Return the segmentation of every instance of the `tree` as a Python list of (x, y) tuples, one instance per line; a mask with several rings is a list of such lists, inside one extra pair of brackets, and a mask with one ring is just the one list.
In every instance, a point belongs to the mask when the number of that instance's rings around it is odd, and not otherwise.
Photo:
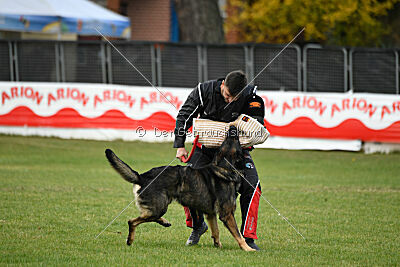
[(390, 26), (389, 27), (393, 30), (386, 36), (385, 37), (384, 42), (389, 46), (393, 47), (395, 46), (400, 47), (400, 2), (396, 4), (395, 4), (393, 9), (389, 10), (388, 14), (389, 15), (382, 18), (382, 23), (383, 23)]
[(184, 42), (220, 43), (224, 43), (223, 22), (217, 0), (175, 0), (175, 7), (178, 18), (180, 31), (180, 40)]
[(395, 3), (400, 2), (400, 0), (355, 0), (351, 1), (343, 0), (229, 0), (228, 7), (232, 11), (227, 19), (225, 26), (227, 30), (235, 30), (239, 32), (239, 41), (246, 42), (287, 43), (304, 27), (306, 28), (303, 37), (305, 41), (311, 41), (325, 44), (338, 45), (361, 46), (382, 45), (382, 38), (394, 30), (388, 25), (382, 22), (381, 18), (387, 16), (389, 10), (393, 9)]

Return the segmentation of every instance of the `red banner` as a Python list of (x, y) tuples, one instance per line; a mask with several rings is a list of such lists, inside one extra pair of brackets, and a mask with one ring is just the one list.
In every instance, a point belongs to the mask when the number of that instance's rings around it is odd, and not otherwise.
[[(137, 131), (138, 127), (148, 132), (153, 131), (153, 136), (146, 136), (146, 140), (160, 141), (155, 136), (162, 133), (163, 137), (162, 141), (174, 139), (172, 133), (175, 126), (175, 119), (179, 109), (183, 104), (191, 89), (182, 89), (162, 88), (158, 91), (151, 87), (126, 86), (102, 84), (70, 84), (14, 82), (0, 82), (0, 131), (7, 133), (20, 132), (19, 127), (33, 129), (58, 130), (55, 132), (79, 130), (91, 130), (87, 137), (81, 132), (84, 138), (90, 138), (95, 130), (113, 130), (112, 138), (121, 138), (129, 133), (132, 139), (138, 139)], [(258, 93), (264, 100), (266, 113), (265, 124), (272, 136), (353, 140), (400, 143), (400, 95), (366, 94), (310, 93), (294, 92), (275, 92), (259, 91)]]

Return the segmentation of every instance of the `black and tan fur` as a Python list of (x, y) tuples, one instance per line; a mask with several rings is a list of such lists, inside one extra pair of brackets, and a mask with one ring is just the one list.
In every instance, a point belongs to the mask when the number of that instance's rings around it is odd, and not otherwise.
[(138, 187), (136, 193), (136, 203), (140, 210), (140, 216), (128, 221), (129, 229), (127, 244), (131, 245), (134, 239), (135, 229), (138, 225), (147, 222), (156, 222), (163, 226), (167, 227), (171, 225), (167, 220), (161, 217), (167, 212), (168, 205), (175, 199), (181, 204), (205, 213), (209, 224), (216, 247), (222, 247), (219, 237), (219, 233), (216, 216), (218, 212), (219, 217), (238, 243), (241, 249), (248, 251), (254, 251), (246, 243), (239, 231), (234, 216), (234, 212), (236, 208), (236, 193), (241, 181), (240, 175), (232, 166), (243, 173), (244, 168), (244, 158), (235, 127), (231, 126), (226, 139), (210, 164), (200, 169), (194, 169), (188, 166), (180, 166), (156, 167), (142, 174), (137, 173), (121, 160), (110, 150), (106, 149), (106, 156), (112, 166), (124, 179)]

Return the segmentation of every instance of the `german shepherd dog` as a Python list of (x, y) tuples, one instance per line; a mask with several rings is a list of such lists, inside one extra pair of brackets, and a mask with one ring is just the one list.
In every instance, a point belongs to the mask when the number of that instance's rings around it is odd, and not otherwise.
[(225, 225), (242, 249), (246, 251), (254, 251), (246, 243), (239, 231), (234, 216), (234, 212), (236, 208), (236, 193), (240, 187), (241, 179), (240, 175), (244, 173), (244, 156), (240, 145), (236, 127), (231, 125), (226, 138), (213, 159), (211, 163), (200, 169), (194, 169), (189, 166), (164, 166), (154, 168), (142, 174), (138, 173), (121, 160), (108, 148), (105, 152), (108, 160), (113, 168), (127, 181), (134, 184), (134, 190), (136, 197), (136, 204), (140, 211), (140, 216), (128, 221), (129, 229), (127, 244), (131, 245), (134, 239), (136, 226), (146, 222), (156, 222), (165, 227), (172, 225), (162, 217), (167, 211), (168, 205), (174, 200), (185, 206), (201, 211), (205, 214), (210, 228), (215, 247), (222, 247), (220, 240), (216, 214), (219, 213), (219, 218)]

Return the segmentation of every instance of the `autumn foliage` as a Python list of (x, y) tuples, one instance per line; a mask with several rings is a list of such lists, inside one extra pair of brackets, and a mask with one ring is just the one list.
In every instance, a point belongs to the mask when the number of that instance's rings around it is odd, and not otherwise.
[(306, 29), (302, 37), (304, 41), (312, 41), (330, 45), (357, 46), (380, 46), (383, 37), (393, 31), (390, 26), (384, 24), (382, 19), (400, 0), (355, 0), (351, 1), (345, 0), (227, 0), (228, 16), (225, 23), (225, 30), (238, 32), (238, 42), (277, 43), (284, 43), (289, 42), (304, 26)]

